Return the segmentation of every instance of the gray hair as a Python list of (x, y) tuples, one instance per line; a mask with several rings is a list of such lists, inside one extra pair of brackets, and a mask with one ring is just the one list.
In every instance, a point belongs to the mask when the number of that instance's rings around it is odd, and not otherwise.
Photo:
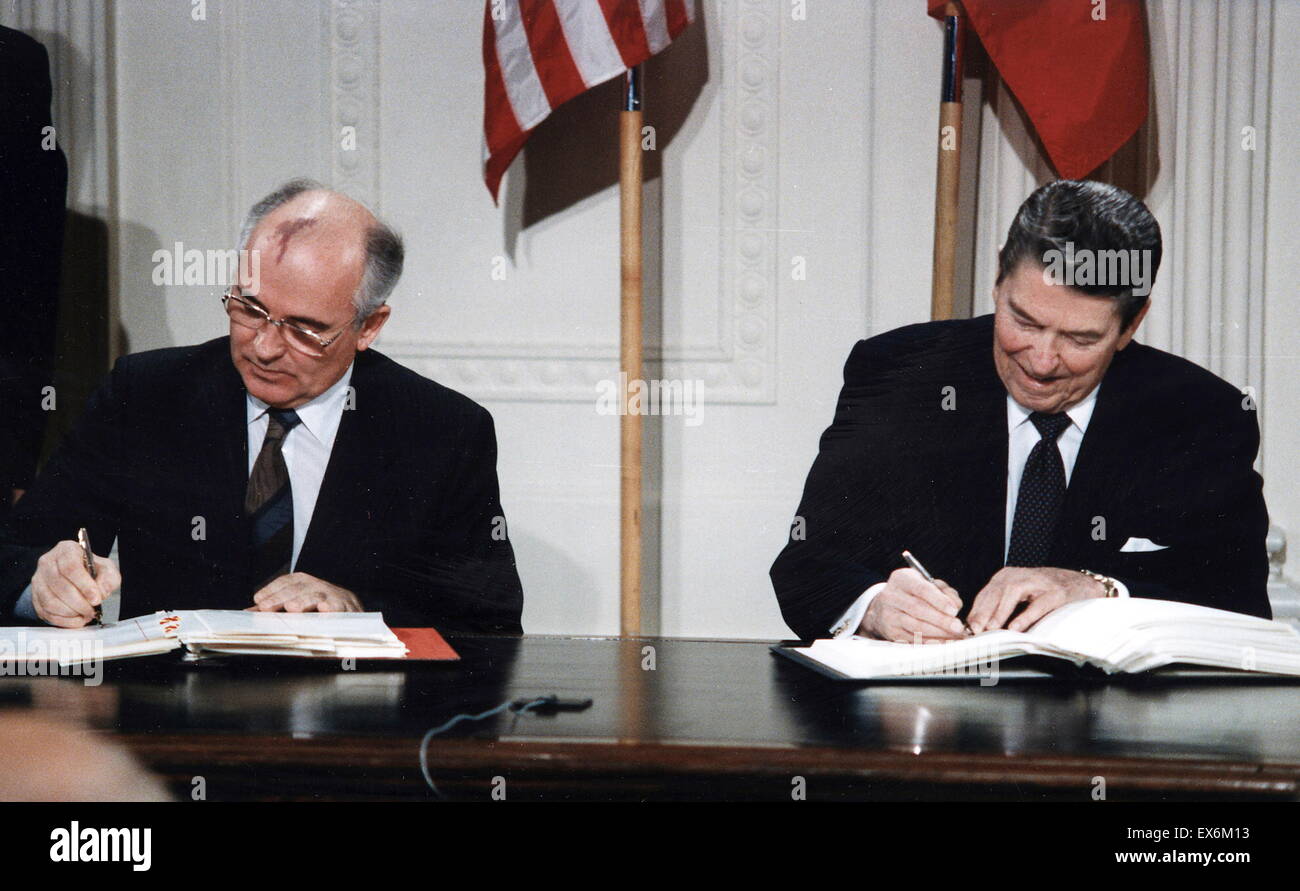
[[(364, 235), (365, 247), (365, 261), (361, 282), (353, 297), (355, 310), (354, 325), (359, 328), (364, 321), (386, 302), (401, 275), (404, 262), (404, 246), (401, 237), (385, 223), (376, 219), (376, 223), (368, 227)], [(307, 178), (295, 178), (283, 184), (253, 205), (248, 212), (241, 227), (239, 238), (240, 250), (246, 249), (256, 228), (272, 212), (301, 194), (312, 191), (333, 191), (317, 181)]]

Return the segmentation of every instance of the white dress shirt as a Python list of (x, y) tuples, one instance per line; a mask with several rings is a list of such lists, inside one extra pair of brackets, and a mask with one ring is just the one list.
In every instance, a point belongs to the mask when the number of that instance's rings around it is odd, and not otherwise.
[[(1006, 400), (1008, 439), (1008, 456), (1004, 536), (1004, 562), (1008, 554), (1016, 505), (1025, 465), (1032, 450), (1042, 437), (1029, 418), (1032, 410), (1022, 406), (1008, 393)], [(1060, 434), (1056, 442), (1064, 467), (1066, 482), (1068, 486), (1081, 445), (1095, 407), (1100, 383), (1081, 402), (1066, 411), (1072, 423)], [(871, 601), (885, 586), (884, 582), (873, 585), (866, 590), (830, 629), (835, 637), (849, 636), (856, 633)], [(1127, 597), (1129, 592), (1122, 583), (1117, 582), (1118, 596)]]
[[(295, 567), (309, 526), (342, 417), (353, 368), (350, 364), (342, 377), (327, 390), (294, 410), (301, 422), (288, 431), (282, 447), (282, 454), (289, 474), (293, 503), (293, 542), (290, 569)], [(246, 408), (248, 447), (248, 471), (250, 475), (262, 446), (269, 424), (267, 404), (247, 392)]]

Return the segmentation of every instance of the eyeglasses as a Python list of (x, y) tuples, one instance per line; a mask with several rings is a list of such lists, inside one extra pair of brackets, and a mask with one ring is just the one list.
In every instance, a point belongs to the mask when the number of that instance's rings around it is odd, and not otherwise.
[(231, 289), (220, 298), (227, 314), (235, 324), (256, 331), (270, 324), (279, 328), (290, 346), (306, 355), (318, 358), (323, 356), (326, 349), (342, 335), (342, 330), (328, 338), (288, 320), (272, 318), (266, 310)]

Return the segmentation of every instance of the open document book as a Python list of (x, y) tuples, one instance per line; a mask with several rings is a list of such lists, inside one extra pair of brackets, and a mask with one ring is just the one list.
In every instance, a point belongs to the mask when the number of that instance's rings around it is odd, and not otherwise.
[[(94, 626), (73, 630), (44, 627), (0, 628), (0, 658), (13, 662), (47, 662), (70, 665), (161, 653), (184, 647), (194, 656), (225, 654), (315, 657), (337, 659), (404, 659), (408, 652), (407, 644), (385, 624), (381, 613), (297, 613), (226, 610), (182, 610), (137, 617), (106, 626)], [(441, 658), (456, 658), (454, 652), (442, 645), (452, 655)]]
[(1035, 624), (1028, 632), (997, 630), (945, 644), (918, 644), (885, 642), (858, 637), (818, 640), (806, 647), (777, 647), (776, 651), (838, 679), (862, 679), (972, 673), (1005, 659), (1020, 656), (1055, 657), (1081, 666), (1089, 664), (1109, 673), (1139, 673), (1174, 664), (1204, 666), (1226, 670), (1300, 676), (1300, 635), (1292, 625), (1237, 613), (1177, 602), (1135, 598), (1087, 600), (1064, 605)]

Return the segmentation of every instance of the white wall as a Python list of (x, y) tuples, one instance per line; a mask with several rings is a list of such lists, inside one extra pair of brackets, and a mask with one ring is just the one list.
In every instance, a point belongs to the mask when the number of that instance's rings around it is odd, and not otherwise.
[[(179, 241), (201, 249), (230, 247), (243, 209), (282, 179), (305, 173), (340, 185), (374, 204), (407, 238), (408, 263), (380, 349), (487, 404), (497, 421), (503, 499), (526, 591), (525, 628), (531, 632), (616, 633), (618, 618), (618, 419), (597, 414), (595, 382), (617, 374), (617, 195), (613, 186), (590, 187), (563, 201), (569, 179), (599, 180), (616, 147), (598, 132), (613, 121), (590, 103), (574, 106), (511, 171), (495, 208), (480, 176), (482, 4), (474, 0), (208, 0), (204, 22), (181, 0), (131, 0), (112, 5), (113, 119), (122, 321), (131, 351), (198, 341), (224, 332), (215, 288), (153, 286), (151, 253)], [(702, 20), (647, 70), (646, 120), (668, 134), (657, 147), (663, 175), (647, 184), (648, 323), (655, 375), (706, 381), (703, 424), (651, 419), (652, 482), (661, 488), (648, 628), (674, 636), (785, 637), (766, 571), (781, 547), (820, 433), (831, 418), (844, 358), (858, 337), (927, 317), (941, 29), (914, 0), (809, 0), (807, 20), (795, 21), (785, 0), (704, 0)], [(1271, 57), (1243, 74), (1263, 96), (1267, 241), (1259, 245), (1265, 325), (1255, 365), (1265, 381), (1265, 469), (1274, 521), (1300, 535), (1300, 506), (1289, 459), (1297, 453), (1297, 315), (1282, 258), (1296, 255), (1295, 99), (1271, 73), (1295, 69), (1297, 49), (1282, 38), (1300, 25), (1297, 0), (1259, 1), (1271, 26)], [(985, 115), (977, 251), (990, 242), (1037, 179), (990, 148), (1008, 122)], [(1195, 0), (1162, 0), (1152, 11), (1163, 22)], [(978, 310), (990, 259), (986, 251), (975, 272)], [(341, 150), (343, 126), (357, 127), (358, 151)], [(558, 203), (562, 208), (524, 226), (524, 213)], [(794, 257), (806, 259), (806, 281), (790, 277)], [(504, 257), (504, 281), (490, 274)]]

